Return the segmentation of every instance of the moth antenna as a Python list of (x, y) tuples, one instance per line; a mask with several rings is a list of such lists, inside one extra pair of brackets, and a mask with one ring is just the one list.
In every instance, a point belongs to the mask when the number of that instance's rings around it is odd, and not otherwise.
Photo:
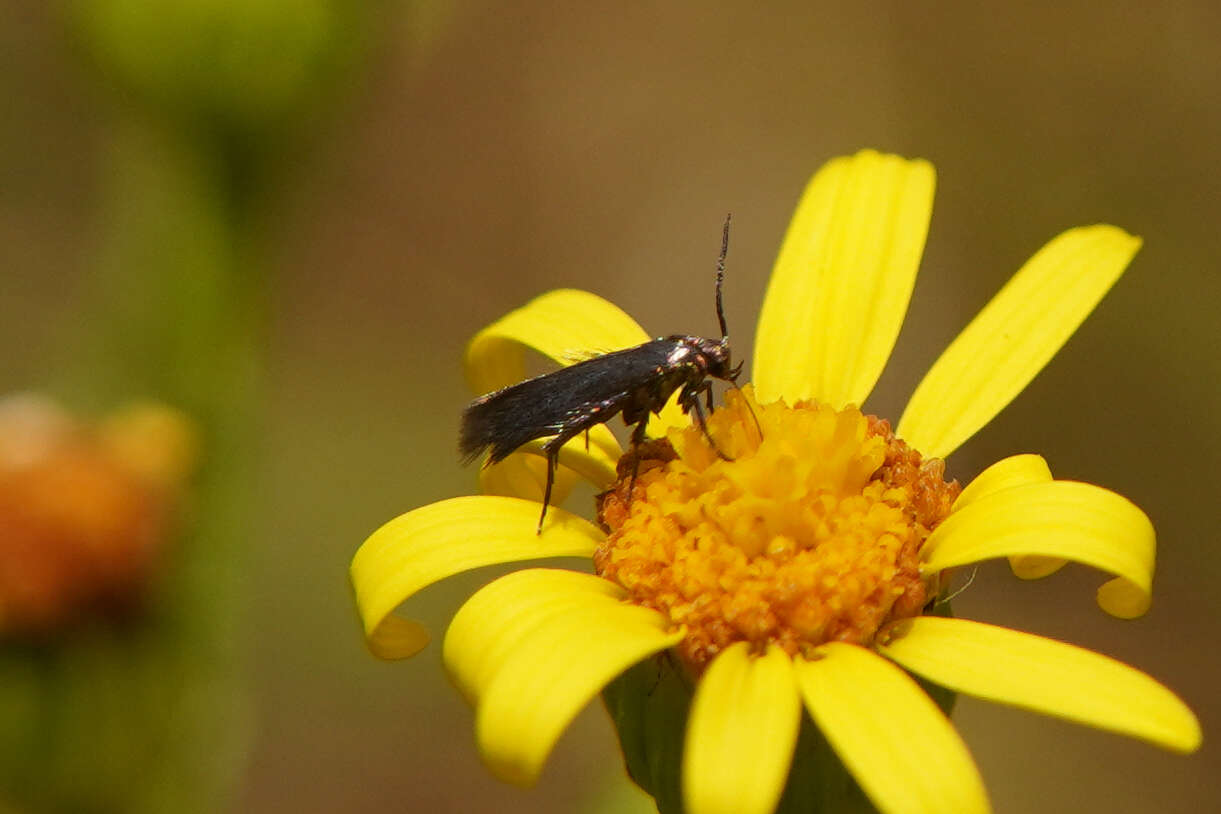
[(723, 228), (722, 245), (717, 264), (716, 293), (716, 310), (723, 341), (728, 335), (726, 322), (723, 310), (722, 297), (723, 278), (728, 247), (730, 224), (732, 213), (728, 213)]

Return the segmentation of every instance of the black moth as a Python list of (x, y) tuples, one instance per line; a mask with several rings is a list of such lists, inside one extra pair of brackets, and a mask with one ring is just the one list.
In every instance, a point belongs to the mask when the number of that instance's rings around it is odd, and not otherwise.
[(684, 413), (694, 412), (696, 422), (720, 457), (725, 457), (708, 433), (699, 397), (704, 394), (708, 411), (712, 409), (711, 377), (735, 383), (743, 365), (730, 368), (730, 350), (722, 302), (722, 288), (730, 222), (728, 216), (724, 226), (716, 279), (716, 311), (722, 335), (720, 341), (683, 334), (657, 338), (634, 347), (607, 353), (481, 396), (470, 403), (462, 417), (459, 447), (466, 463), (490, 449), (487, 465), (499, 462), (527, 442), (552, 435), (542, 446), (549, 466), (538, 529), (540, 533), (551, 495), (560, 448), (579, 434), (622, 413), (625, 424), (635, 425), (630, 441), (634, 447), (643, 441), (650, 413), (659, 413), (675, 390), (680, 389), (678, 402)]

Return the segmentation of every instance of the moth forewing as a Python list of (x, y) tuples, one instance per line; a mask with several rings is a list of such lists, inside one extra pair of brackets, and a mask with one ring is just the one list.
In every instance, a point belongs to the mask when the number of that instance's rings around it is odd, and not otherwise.
[(699, 397), (704, 394), (708, 410), (712, 410), (711, 378), (735, 382), (741, 366), (733, 369), (721, 298), (729, 224), (727, 217), (717, 266), (716, 309), (722, 336), (719, 341), (685, 334), (661, 337), (627, 349), (605, 353), (475, 398), (463, 413), (458, 449), (467, 463), (487, 451), (487, 464), (495, 464), (531, 440), (549, 437), (542, 447), (549, 466), (538, 530), (542, 527), (550, 500), (560, 448), (571, 439), (621, 413), (626, 424), (634, 425), (631, 442), (634, 446), (643, 441), (650, 413), (659, 413), (677, 389), (678, 402), (684, 413), (694, 413), (695, 420), (718, 454), (725, 458), (709, 435)]

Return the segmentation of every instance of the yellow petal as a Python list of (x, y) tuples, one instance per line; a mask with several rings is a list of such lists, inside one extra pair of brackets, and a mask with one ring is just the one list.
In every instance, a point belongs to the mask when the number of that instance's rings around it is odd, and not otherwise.
[[(593, 355), (636, 346), (652, 339), (629, 315), (616, 306), (592, 293), (571, 289), (560, 289), (543, 294), (484, 328), (469, 343), (466, 351), (465, 366), (468, 382), (473, 392), (483, 394), (521, 381), (526, 375), (524, 351), (529, 348), (564, 366)], [(603, 426), (596, 426), (591, 433), (591, 440), (596, 448), (606, 450), (613, 460), (619, 456), (619, 447), (612, 434)], [(688, 421), (672, 401), (662, 413), (660, 423), (664, 426), (686, 426)]]
[[(1146, 514), (1124, 497), (1091, 484), (1068, 481), (1053, 481), (1013, 487), (977, 498), (963, 509), (954, 511), (931, 533), (922, 550), (923, 568), (928, 573), (996, 557), (1022, 555), (1062, 558), (1093, 566), (1125, 579), (1127, 586), (1120, 593), (1129, 600), (1127, 608), (1135, 608), (1131, 601), (1133, 592), (1141, 597), (1146, 610), (1150, 596), (1156, 545), (1154, 529)], [(1105, 604), (1100, 595), (1100, 603), (1107, 612), (1125, 609)]]
[[(547, 467), (545, 459), (536, 455), (514, 453), (494, 464), (485, 463), (479, 470), (478, 477), (480, 494), (522, 498), (541, 502), (545, 491)], [(561, 505), (566, 499), (576, 481), (575, 474), (561, 467), (557, 472), (551, 495), (551, 505)]]
[(490, 682), (517, 648), (520, 641), (529, 636), (552, 616), (597, 601), (599, 597), (608, 597), (617, 603), (624, 595), (623, 589), (610, 581), (579, 572), (550, 569), (525, 569), (495, 580), (475, 593), (454, 616), (447, 631), (443, 647), (443, 658), (454, 683), (471, 704), (475, 704)]
[[(960, 510), (981, 497), (1007, 488), (1052, 480), (1052, 475), (1046, 462), (1040, 455), (1022, 454), (1000, 460), (983, 471), (963, 490), (953, 507), (954, 511)], [(1066, 559), (1033, 555), (1016, 555), (1008, 557), (1012, 571), (1020, 578), (1033, 579), (1045, 577), (1057, 571), (1067, 563)]]
[(472, 496), (444, 500), (403, 514), (382, 526), (361, 545), (350, 566), (358, 610), (373, 651), (382, 658), (402, 658), (416, 654), (428, 641), (420, 626), (404, 629), (402, 621), (387, 621), (395, 607), (419, 590), (443, 578), (481, 566), (539, 558), (568, 556), (589, 557), (605, 535), (588, 521), (556, 507), (550, 508), (542, 535), (536, 534), (540, 504), (515, 498)]
[(1194, 752), (1201, 743), (1201, 728), (1195, 716), (1175, 694), (1149, 676), (1115, 660), (1078, 647), (1026, 633), (960, 619), (922, 616), (896, 625), (894, 638), (879, 650), (909, 670), (949, 689), (1139, 738), (1179, 752)]
[(753, 379), (760, 401), (818, 399), (839, 409), (849, 403), (860, 404), (872, 390), (893, 347), (905, 315), (928, 230), (935, 179), (934, 169), (928, 162), (866, 151), (831, 161), (814, 176), (804, 192), (789, 227), (774, 268), (759, 321), (753, 366)]
[[(528, 443), (500, 462), (480, 469), (480, 489), (483, 494), (497, 494), (541, 501), (545, 491), (547, 468), (545, 454), (542, 449), (543, 439)], [(616, 479), (616, 458), (610, 458), (592, 446), (586, 451), (582, 435), (560, 448), (558, 471), (552, 493), (552, 505), (561, 504), (573, 486), (577, 475), (600, 491), (608, 489)]]
[(486, 393), (517, 382), (526, 377), (523, 349), (529, 348), (560, 364), (568, 364), (576, 353), (619, 350), (646, 342), (651, 338), (632, 318), (616, 306), (593, 293), (563, 288), (543, 294), (484, 328), (468, 344), (465, 361), (468, 381), (474, 393)]
[(1118, 577), (1103, 584), (1097, 591), (1096, 600), (1099, 606), (1107, 613), (1118, 618), (1127, 619), (1137, 618), (1147, 613), (1151, 605), (1151, 594), (1136, 584), (1122, 577)]
[(693, 698), (685, 740), (682, 774), (685, 810), (693, 814), (771, 814), (785, 787), (801, 717), (801, 708), (790, 657), (773, 645), (763, 657), (751, 657), (747, 643), (734, 644), (715, 658), (699, 681)]
[(1011, 569), (1015, 576), (1027, 580), (1031, 580), (1044, 578), (1058, 571), (1066, 565), (1068, 561), (1064, 558), (1035, 555), (1015, 555), (1008, 558)]
[(1045, 459), (1036, 454), (1020, 454), (1001, 459), (985, 469), (965, 487), (953, 505), (952, 510), (959, 511), (978, 499), (1012, 487), (1045, 482), (1050, 482), (1053, 478)]
[(426, 629), (417, 622), (388, 614), (367, 636), (367, 644), (371, 652), (379, 658), (390, 660), (407, 657), (420, 651), (427, 645), (430, 639)]
[(1140, 240), (1111, 225), (1074, 228), (1058, 236), (1037, 252), (945, 350), (917, 387), (899, 423), (896, 433), (927, 456), (945, 457), (999, 413), (1053, 357), (1121, 275), (1141, 245)]
[(481, 589), (458, 611), (445, 638), (444, 658), (456, 684), (477, 704), (476, 732), (481, 754), (492, 772), (507, 782), (527, 786), (534, 782), (557, 739), (576, 714), (615, 676), (641, 659), (676, 644), (684, 635), (682, 630), (667, 632), (668, 620), (657, 612), (621, 601), (624, 591), (608, 581), (588, 574), (544, 569), (533, 569), (510, 574)]
[(923, 690), (898, 668), (864, 648), (842, 643), (830, 643), (819, 649), (825, 657), (816, 661), (795, 660), (795, 670), (807, 709), (843, 763), (882, 814), (929, 814), (986, 812), (990, 810), (984, 786), (967, 748), (948, 720)]

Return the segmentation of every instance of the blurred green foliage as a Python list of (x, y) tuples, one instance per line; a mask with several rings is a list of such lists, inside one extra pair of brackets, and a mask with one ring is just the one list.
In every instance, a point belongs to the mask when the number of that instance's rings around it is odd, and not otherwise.
[(332, 0), (177, 0), (167, 3), (150, 3), (143, 0), (72, 0), (70, 18), (105, 78), (161, 115), (178, 115), (242, 132), (284, 136), (282, 129), (300, 123), (294, 118), (323, 99), (366, 45), (368, 21), (375, 3)]
[(266, 331), (263, 187), (280, 152), (295, 141), (363, 50), (367, 4), (214, 0), (161, 3), (96, 0), (71, 4), (67, 20), (105, 83), (111, 122), (103, 155), (100, 249), (91, 264), (92, 314), (80, 323), (65, 386), (77, 405), (107, 406), (134, 397), (153, 398), (187, 410), (203, 435), (203, 464), (152, 606), (137, 623), (117, 629), (102, 623), (67, 632), (59, 640), (0, 650), (0, 794), (36, 811), (129, 812), (211, 812), (228, 808), (246, 756), (250, 719), (244, 664), (249, 556)]

